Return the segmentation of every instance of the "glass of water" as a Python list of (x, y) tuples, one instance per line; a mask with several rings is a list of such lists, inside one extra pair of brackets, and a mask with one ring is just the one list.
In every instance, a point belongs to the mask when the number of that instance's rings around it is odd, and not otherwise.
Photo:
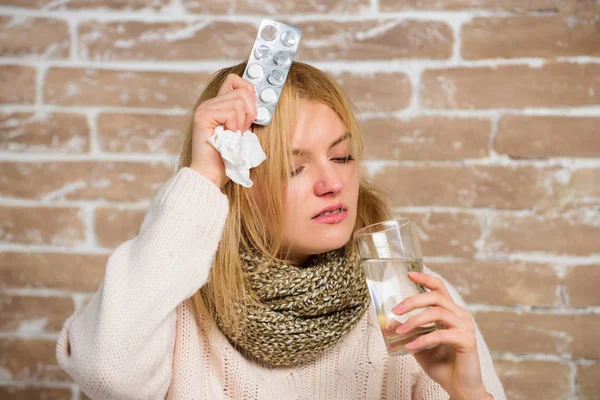
[[(402, 315), (397, 315), (392, 312), (393, 308), (406, 298), (427, 291), (425, 287), (410, 280), (407, 273), (411, 271), (423, 272), (423, 260), (418, 240), (416, 223), (412, 220), (407, 218), (401, 218), (382, 222), (365, 227), (356, 232), (357, 245), (372, 300), (387, 349), (389, 355), (401, 355), (416, 352), (405, 348), (405, 345), (420, 336), (433, 331), (438, 328), (435, 322), (421, 326), (404, 335), (397, 333), (396, 329), (410, 317), (426, 310), (426, 308), (417, 309)], [(419, 351), (435, 347), (431, 346), (417, 350)]]

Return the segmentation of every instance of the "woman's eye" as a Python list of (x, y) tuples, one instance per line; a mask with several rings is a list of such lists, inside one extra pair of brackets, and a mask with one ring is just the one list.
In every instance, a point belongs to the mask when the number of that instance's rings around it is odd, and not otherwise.
[[(349, 156), (343, 157), (333, 158), (332, 160), (337, 163), (341, 163), (344, 164), (354, 160), (353, 156), (351, 155), (347, 155)], [(293, 168), (290, 174), (293, 177), (297, 175), (304, 170), (305, 166), (302, 166), (294, 170)]]
[(291, 175), (292, 177), (298, 175), (304, 168), (305, 167), (300, 167), (300, 168), (293, 170), (292, 169)]
[(341, 163), (347, 163), (354, 160), (354, 159), (352, 155), (349, 155), (345, 157), (336, 158), (332, 159), (336, 162)]

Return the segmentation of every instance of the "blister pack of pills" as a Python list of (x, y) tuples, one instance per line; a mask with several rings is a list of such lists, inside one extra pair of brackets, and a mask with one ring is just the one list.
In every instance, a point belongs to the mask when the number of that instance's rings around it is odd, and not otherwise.
[(243, 77), (255, 85), (257, 96), (257, 117), (254, 123), (261, 125), (268, 125), (271, 121), (290, 68), (297, 51), (302, 32), (301, 28), (266, 19), (261, 22), (258, 34), (248, 61)]

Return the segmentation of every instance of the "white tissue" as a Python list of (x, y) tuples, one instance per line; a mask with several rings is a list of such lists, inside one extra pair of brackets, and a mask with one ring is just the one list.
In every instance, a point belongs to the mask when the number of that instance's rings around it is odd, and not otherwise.
[(248, 130), (242, 134), (241, 131), (234, 132), (229, 130), (225, 130), (223, 126), (217, 126), (214, 130), (213, 134), (207, 141), (220, 152), (225, 165), (226, 174), (231, 180), (245, 187), (250, 187), (254, 184), (250, 178), (250, 169), (256, 167), (266, 159), (266, 155), (261, 146), (258, 137), (252, 132)]

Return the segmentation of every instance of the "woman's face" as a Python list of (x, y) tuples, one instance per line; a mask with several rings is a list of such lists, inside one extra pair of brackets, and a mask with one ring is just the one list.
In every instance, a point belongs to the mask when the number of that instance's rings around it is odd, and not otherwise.
[(324, 104), (315, 102), (303, 101), (299, 106), (297, 123), (292, 133), (293, 165), (290, 166), (290, 179), (285, 198), (283, 242), (284, 250), (289, 251), (291, 260), (299, 264), (304, 263), (310, 255), (321, 253), (342, 247), (349, 241), (356, 221), (359, 185), (358, 166), (353, 158), (350, 136), (341, 120), (333, 110)]

